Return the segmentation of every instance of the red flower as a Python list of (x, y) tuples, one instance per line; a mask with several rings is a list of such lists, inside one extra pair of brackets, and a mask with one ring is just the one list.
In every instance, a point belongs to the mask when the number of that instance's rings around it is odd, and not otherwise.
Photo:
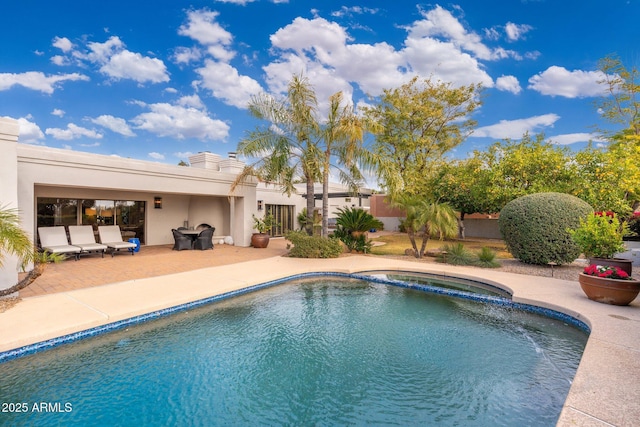
[(626, 272), (621, 269), (617, 267), (609, 266), (604, 266), (592, 264), (586, 267), (585, 266), (583, 273), (587, 275), (605, 278), (613, 279), (630, 280), (632, 279)]

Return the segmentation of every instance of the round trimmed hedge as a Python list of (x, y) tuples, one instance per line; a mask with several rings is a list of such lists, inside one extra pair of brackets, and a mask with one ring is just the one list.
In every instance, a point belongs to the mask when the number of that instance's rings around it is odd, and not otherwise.
[(560, 264), (571, 263), (582, 253), (566, 229), (578, 228), (580, 219), (593, 212), (593, 208), (587, 203), (572, 195), (560, 193), (537, 193), (518, 198), (506, 204), (500, 213), (498, 224), (506, 245), (511, 254), (520, 261), (531, 264), (543, 265), (553, 262)]

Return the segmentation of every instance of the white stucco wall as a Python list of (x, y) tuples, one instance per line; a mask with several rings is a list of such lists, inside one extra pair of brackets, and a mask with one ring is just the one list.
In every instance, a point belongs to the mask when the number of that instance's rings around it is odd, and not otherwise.
[[(18, 195), (17, 146), (17, 142), (19, 131), (19, 126), (16, 120), (4, 118), (0, 118), (0, 207), (5, 208), (19, 208), (18, 199)], [(15, 256), (2, 253), (2, 267), (0, 267), (0, 289), (6, 289), (16, 284), (18, 279), (18, 260)]]
[[(168, 244), (173, 242), (172, 229), (183, 225), (186, 219), (193, 227), (205, 222), (216, 226), (218, 235), (232, 235), (236, 244), (247, 247), (250, 243), (250, 235), (240, 229), (245, 217), (251, 218), (251, 212), (243, 212), (245, 204), (238, 210), (238, 201), (246, 197), (252, 198), (253, 203), (245, 206), (255, 206), (255, 183), (249, 183), (236, 189), (235, 217), (241, 218), (232, 230), (229, 198), (230, 186), (237, 174), (218, 170), (167, 165), (158, 163), (35, 146), (17, 144), (18, 200), (25, 223), (35, 230), (36, 224), (35, 197), (59, 197), (116, 200), (137, 200), (146, 202), (146, 245)], [(162, 209), (154, 209), (153, 204), (154, 197), (162, 197)]]

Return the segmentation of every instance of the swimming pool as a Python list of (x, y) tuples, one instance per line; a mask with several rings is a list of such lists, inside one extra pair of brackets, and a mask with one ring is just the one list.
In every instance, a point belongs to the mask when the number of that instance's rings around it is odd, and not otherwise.
[[(467, 298), (456, 298), (368, 281), (330, 277), (299, 280), (185, 312), (1, 364), (0, 394), (5, 402), (28, 403), (29, 412), (1, 414), (12, 425), (82, 425), (101, 421), (124, 425), (159, 424), (222, 425), (289, 424), (376, 424), (553, 425), (558, 416), (587, 339), (586, 333), (564, 322), (526, 312), (479, 303)], [(33, 412), (32, 403), (51, 403), (56, 412)]]

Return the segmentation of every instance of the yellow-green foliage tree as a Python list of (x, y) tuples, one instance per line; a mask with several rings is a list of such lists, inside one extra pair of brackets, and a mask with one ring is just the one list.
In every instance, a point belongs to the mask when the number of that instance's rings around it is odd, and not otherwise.
[[(611, 123), (623, 126), (621, 130), (612, 131), (602, 130), (603, 136), (609, 140), (608, 150), (598, 171), (600, 177), (604, 176), (611, 181), (615, 181), (622, 194), (624, 202), (628, 208), (637, 205), (640, 198), (640, 72), (636, 67), (626, 68), (618, 56), (609, 55), (599, 62), (599, 68), (604, 77), (598, 82), (605, 87), (607, 96), (603, 97), (596, 103), (596, 107), (602, 112), (602, 117)], [(593, 185), (597, 188), (596, 192), (605, 193), (607, 188), (598, 188), (602, 183), (596, 179)]]
[(409, 82), (397, 88), (384, 90), (377, 105), (366, 109), (366, 114), (377, 126), (376, 140), (373, 146), (373, 151), (378, 160), (378, 174), (382, 185), (389, 194), (428, 195), (428, 190), (425, 179), (434, 172), (434, 162), (441, 160), (444, 155), (463, 141), (477, 123), (469, 117), (480, 104), (480, 85), (474, 85), (455, 87), (450, 83), (437, 82), (429, 79), (421, 80), (416, 77)]

